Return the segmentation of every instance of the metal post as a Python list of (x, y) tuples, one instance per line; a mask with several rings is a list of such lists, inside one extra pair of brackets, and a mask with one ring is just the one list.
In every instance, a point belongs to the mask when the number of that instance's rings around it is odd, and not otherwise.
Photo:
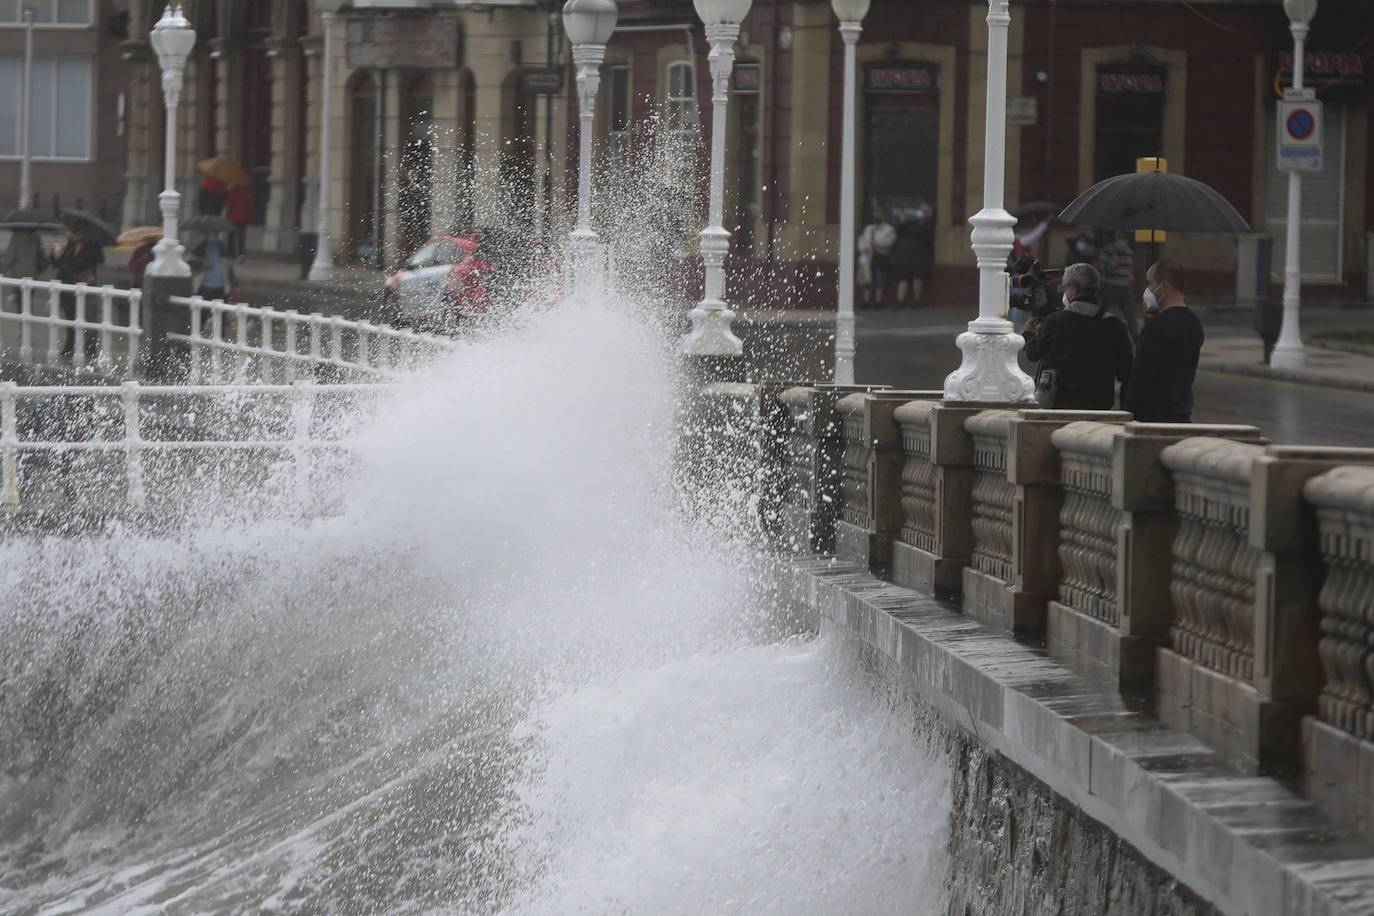
[(724, 162), (729, 80), (734, 66), (734, 43), (741, 31), (738, 23), (707, 24), (705, 31), (711, 48), (709, 56), (713, 82), (713, 109), (710, 184), (709, 226), (700, 233), (705, 276), (704, 299), (690, 314), (693, 329), (683, 340), (683, 352), (693, 355), (740, 356), (743, 352), (743, 342), (734, 334), (730, 326), (736, 314), (726, 305), (724, 266), (730, 245), (730, 234), (723, 226)]
[(310, 281), (318, 283), (328, 280), (334, 272), (334, 264), (328, 238), (328, 212), (330, 140), (330, 107), (332, 64), (332, 25), (335, 14), (331, 11), (321, 11), (323, 34), (323, 51), (321, 83), (320, 171), (317, 208), (317, 241), (315, 258), (309, 272)]
[(31, 103), (33, 92), (32, 67), (33, 52), (32, 41), (36, 10), (30, 9), (26, 7), (24, 11), (25, 29), (24, 75), (23, 85), (21, 123), (20, 129), (23, 143), (18, 208), (29, 207), (32, 200), (31, 169), (32, 147), (32, 128)]
[(860, 22), (841, 22), (839, 28), (844, 44), (844, 75), (839, 279), (836, 331), (834, 382), (843, 385), (854, 385), (855, 333), (854, 298), (855, 270), (855, 197), (856, 69), (856, 43), (862, 31)]
[(126, 451), (128, 498), (134, 506), (141, 508), (145, 505), (146, 499), (141, 451), (142, 444), (139, 417), (139, 384), (134, 381), (127, 381), (121, 384), (121, 397), (125, 427), (124, 436)]
[(578, 216), (577, 226), (569, 236), (573, 259), (574, 284), (579, 293), (585, 294), (594, 278), (599, 240), (590, 223), (591, 212), (592, 135), (596, 100), (600, 82), (600, 66), (604, 63), (605, 45), (580, 43), (573, 46), (572, 53), (576, 71), (580, 122), (579, 133)]
[(12, 381), (0, 382), (0, 453), (0, 472), (3, 472), (7, 509), (12, 512), (19, 508), (18, 474), (18, 445), (16, 400), (17, 396), (17, 383)]
[[(1301, 286), (1300, 256), (1301, 212), (1302, 193), (1300, 171), (1294, 170), (1288, 172), (1288, 192), (1283, 307), (1280, 334), (1270, 358), (1271, 365), (1280, 368), (1300, 368), (1305, 366), (1307, 361), (1301, 338), (1299, 317)], [(1305, 19), (1290, 22), (1290, 28), (1294, 41), (1293, 88), (1295, 95), (1303, 90), (1305, 62), (1304, 46), (1310, 25)]]
[(950, 400), (1004, 402), (1032, 401), (1034, 389), (1032, 379), (1020, 370), (1016, 357), (1025, 342), (1005, 317), (1009, 300), (1009, 277), (1005, 271), (1007, 257), (1013, 247), (1015, 219), (1004, 209), (1007, 59), (1010, 0), (989, 0), (986, 119), (984, 162), (984, 209), (970, 218), (972, 245), (980, 272), (979, 295), (979, 315), (956, 340), (963, 353), (962, 366), (945, 379), (945, 397)]

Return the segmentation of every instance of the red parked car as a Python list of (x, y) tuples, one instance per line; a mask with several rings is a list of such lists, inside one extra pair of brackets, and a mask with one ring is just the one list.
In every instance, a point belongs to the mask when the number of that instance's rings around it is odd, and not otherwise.
[(405, 324), (421, 326), (450, 325), (460, 318), (484, 314), (490, 308), (490, 298), (485, 281), (495, 268), (476, 254), (480, 246), (476, 234), (460, 234), (435, 237), (419, 249), (402, 267), (385, 280), (386, 296), (392, 317)]

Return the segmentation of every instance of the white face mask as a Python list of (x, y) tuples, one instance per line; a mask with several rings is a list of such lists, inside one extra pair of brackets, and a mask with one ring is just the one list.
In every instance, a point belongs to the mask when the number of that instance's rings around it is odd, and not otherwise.
[(1061, 294), (1061, 300), (1064, 307), (1067, 308), (1072, 301), (1066, 291)]
[(1147, 309), (1158, 310), (1160, 303), (1154, 291), (1147, 286), (1144, 291), (1143, 296), (1144, 303)]

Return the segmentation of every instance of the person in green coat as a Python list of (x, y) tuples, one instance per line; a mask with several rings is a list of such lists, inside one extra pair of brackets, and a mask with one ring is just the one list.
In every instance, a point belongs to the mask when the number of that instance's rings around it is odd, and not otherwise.
[[(49, 263), (37, 231), (32, 229), (16, 229), (11, 231), (10, 241), (0, 262), (0, 274), (13, 278), (25, 277), (36, 278), (45, 270)], [(18, 304), (20, 295), (18, 289), (10, 288), (8, 297)]]

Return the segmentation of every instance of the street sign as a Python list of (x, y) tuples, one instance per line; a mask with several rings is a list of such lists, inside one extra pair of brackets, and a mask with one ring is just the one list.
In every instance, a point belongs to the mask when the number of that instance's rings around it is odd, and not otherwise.
[(1322, 167), (1322, 103), (1314, 98), (1290, 96), (1277, 102), (1278, 155), (1277, 164), (1280, 171), (1320, 171)]

